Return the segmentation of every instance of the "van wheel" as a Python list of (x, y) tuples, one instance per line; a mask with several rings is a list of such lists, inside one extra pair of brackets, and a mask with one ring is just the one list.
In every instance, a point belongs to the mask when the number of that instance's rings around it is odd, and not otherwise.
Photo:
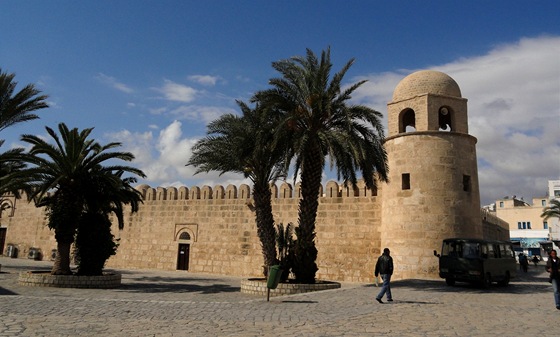
[(510, 281), (510, 274), (508, 270), (504, 276), (504, 279), (498, 282), (498, 285), (501, 286), (508, 286)]
[(486, 273), (482, 282), (482, 286), (485, 288), (489, 288), (491, 286), (492, 282), (491, 274), (490, 273)]
[(445, 279), (447, 285), (452, 286), (456, 285), (455, 284), (455, 279), (453, 277), (449, 277)]

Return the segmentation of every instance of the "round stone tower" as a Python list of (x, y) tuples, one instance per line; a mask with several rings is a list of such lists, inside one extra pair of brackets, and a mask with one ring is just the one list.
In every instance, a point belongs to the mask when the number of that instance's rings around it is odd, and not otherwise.
[(432, 251), (441, 249), (442, 239), (452, 237), (483, 238), (480, 208), (476, 152), (476, 138), (468, 134), (467, 99), (462, 98), (459, 86), (451, 77), (441, 72), (428, 70), (416, 72), (404, 78), (395, 88), (392, 99), (388, 104), (388, 136), (385, 144), (388, 155), (389, 183), (382, 189), (382, 217), (381, 246), (390, 248), (395, 262), (395, 278), (438, 278), (438, 261)]

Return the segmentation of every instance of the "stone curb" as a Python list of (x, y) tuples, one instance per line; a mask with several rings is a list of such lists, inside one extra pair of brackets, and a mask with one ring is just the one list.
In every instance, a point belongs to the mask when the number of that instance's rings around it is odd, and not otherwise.
[(20, 272), (18, 279), (18, 283), (25, 286), (48, 287), (71, 288), (89, 288), (106, 289), (119, 287), (121, 284), (121, 274), (107, 274), (99, 276), (88, 276), (66, 275), (52, 275), (48, 272)]

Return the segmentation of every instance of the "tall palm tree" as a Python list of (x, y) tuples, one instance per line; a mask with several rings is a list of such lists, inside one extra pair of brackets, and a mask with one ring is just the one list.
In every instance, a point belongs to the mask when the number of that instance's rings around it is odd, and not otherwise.
[(49, 97), (45, 95), (39, 95), (41, 92), (35, 88), (34, 84), (29, 84), (15, 94), (15, 89), (18, 82), (14, 81), (15, 73), (8, 74), (0, 69), (0, 131), (17, 123), (23, 122), (39, 118), (36, 114), (30, 112), (49, 107), (45, 100)]
[(120, 143), (110, 143), (106, 145), (101, 145), (93, 140), (88, 138), (94, 128), (85, 129), (79, 132), (77, 128), (70, 129), (63, 123), (59, 123), (58, 128), (60, 138), (52, 128), (46, 127), (47, 132), (56, 144), (51, 144), (35, 135), (23, 135), (20, 139), (32, 146), (25, 158), (26, 162), (33, 166), (23, 170), (23, 174), (30, 176), (33, 192), (29, 197), (34, 199), (38, 207), (46, 207), (49, 219), (48, 226), (54, 230), (57, 243), (57, 254), (53, 268), (52, 274), (71, 274), (70, 267), (70, 249), (81, 217), (88, 204), (88, 197), (92, 184), (92, 179), (98, 179), (103, 176), (107, 179), (114, 179), (113, 175), (124, 172), (142, 177), (146, 176), (141, 170), (128, 166), (114, 164), (103, 166), (107, 161), (123, 160), (128, 162), (134, 159), (133, 154), (126, 152), (107, 152), (120, 146)]
[(549, 218), (554, 217), (560, 219), (560, 200), (558, 199), (552, 199), (551, 201), (550, 199), (550, 204), (544, 208), (542, 213), (541, 215), (545, 220)]
[(331, 168), (336, 167), (338, 179), (343, 179), (345, 185), (349, 183), (355, 187), (357, 182), (356, 171), (360, 170), (367, 187), (371, 189), (376, 187), (375, 173), (380, 181), (387, 181), (387, 155), (383, 145), (384, 135), (381, 119), (381, 113), (362, 105), (353, 105), (348, 103), (352, 93), (366, 81), (360, 81), (345, 89), (341, 88), (342, 79), (353, 63), (353, 58), (337, 73), (330, 79), (332, 64), (330, 58), (330, 48), (322, 52), (320, 61), (309, 48), (305, 57), (298, 56), (272, 63), (273, 68), (283, 76), (269, 80), (272, 88), (255, 93), (254, 98), (264, 106), (282, 114), (282, 120), (276, 136), (277, 142), (289, 144), (288, 163), (295, 157), (295, 175), (301, 172), (301, 199), (299, 205), (298, 226), (295, 230), (296, 237), (294, 273), (298, 282), (314, 283), (317, 269), (316, 261), (317, 253), (315, 245), (315, 226), (322, 173), (328, 156)]
[[(0, 67), (0, 131), (19, 123), (39, 118), (36, 114), (31, 113), (31, 112), (48, 107), (46, 95), (40, 95), (40, 91), (35, 88), (33, 84), (28, 85), (16, 93), (15, 91), (18, 83), (14, 80), (15, 74), (3, 72)], [(24, 176), (17, 179), (13, 176), (17, 171), (22, 169), (26, 166), (21, 162), (20, 156), (24, 149), (12, 149), (0, 154), (0, 195), (7, 193), (12, 193), (19, 197), (19, 191), (26, 188), (25, 180)], [(4, 141), (0, 139), (0, 147), (3, 145)]]
[(277, 124), (274, 115), (258, 106), (252, 109), (242, 101), (236, 101), (243, 114), (241, 117), (233, 114), (227, 114), (222, 116), (208, 125), (207, 136), (196, 143), (193, 148), (193, 153), (187, 165), (197, 166), (196, 174), (201, 172), (218, 171), (222, 174), (226, 172), (233, 172), (240, 173), (253, 182), (253, 195), (255, 206), (257, 232), (262, 246), (262, 250), (265, 266), (264, 271), (266, 275), (268, 266), (278, 263), (276, 253), (274, 219), (272, 213), (270, 183), (285, 175), (282, 149), (274, 147), (273, 138)]

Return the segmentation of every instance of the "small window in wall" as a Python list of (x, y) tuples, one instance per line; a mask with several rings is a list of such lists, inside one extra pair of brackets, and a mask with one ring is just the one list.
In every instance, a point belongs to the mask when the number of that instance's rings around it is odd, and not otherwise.
[(522, 223), (520, 222), (518, 222), (518, 229), (522, 229)]
[(543, 224), (543, 229), (548, 229), (548, 225), (547, 221), (544, 221)]
[(189, 234), (190, 233), (184, 232), (182, 232), (179, 237), (179, 240), (190, 240), (191, 238)]
[(544, 207), (546, 207), (546, 200), (541, 200), (541, 205)]
[(527, 222), (527, 229), (532, 229), (531, 226), (531, 222)]
[(471, 180), (469, 175), (463, 175), (463, 191), (470, 192), (471, 190)]
[(402, 190), (410, 190), (410, 174), (408, 173), (403, 173), (402, 176)]
[(504, 202), (502, 201), (500, 201), (499, 206), (501, 208), (505, 207), (504, 206)]

